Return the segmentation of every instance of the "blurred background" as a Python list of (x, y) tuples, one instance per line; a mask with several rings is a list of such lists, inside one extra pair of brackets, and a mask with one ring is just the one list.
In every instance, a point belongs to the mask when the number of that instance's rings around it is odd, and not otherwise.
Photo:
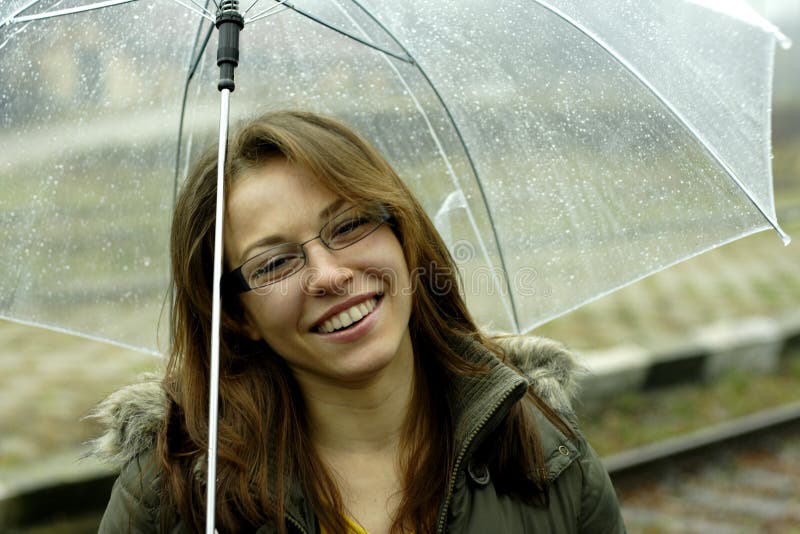
[[(800, 35), (800, 4), (795, 0), (754, 0), (749, 3), (795, 41), (796, 47), (776, 51), (772, 120), (775, 194), (779, 222), (796, 241), (785, 247), (774, 232), (762, 232), (724, 246), (645, 279), (539, 327), (533, 333), (560, 340), (579, 354), (588, 367), (602, 376), (605, 362), (638, 357), (686, 361), (715, 342), (728, 348), (737, 342), (748, 350), (710, 370), (683, 366), (659, 376), (608, 373), (614, 387), (589, 383), (577, 406), (587, 437), (603, 457), (683, 435), (750, 414), (800, 401), (800, 184)], [(12, 322), (0, 321), (0, 504), (0, 532), (92, 532), (99, 519), (86, 493), (65, 508), (65, 498), (41, 489), (74, 482), (100, 480), (100, 494), (107, 490), (108, 470), (90, 460), (77, 461), (86, 451), (85, 441), (97, 435), (99, 428), (84, 418), (99, 401), (120, 386), (133, 382), (143, 372), (158, 370), (163, 361), (151, 354)], [(648, 517), (636, 488), (620, 493), (631, 532), (693, 532), (697, 524), (718, 525), (737, 512), (708, 505), (709, 511), (686, 511), (679, 497), (665, 497), (669, 507)], [(799, 532), (783, 519), (793, 517), (789, 511), (763, 520), (741, 504), (742, 518), (733, 518), (752, 532)], [(102, 157), (118, 162), (119, 173), (141, 173), (141, 159), (127, 163), (112, 151)], [(773, 500), (800, 499), (796, 478), (787, 493), (773, 493)], [(702, 515), (701, 523), (686, 523), (673, 519), (695, 513)], [(75, 200), (103, 206), (106, 198), (100, 191), (97, 198)], [(717, 487), (730, 479), (724, 468), (713, 482)], [(35, 501), (13, 501), (14, 495), (35, 494)], [(154, 300), (147, 305), (158, 314), (164, 301)], [(167, 205), (170, 199), (152, 199), (154, 207)], [(103, 320), (88, 313), (87, 322)], [(165, 171), (155, 167), (148, 171), (155, 175)], [(108, 192), (124, 198), (125, 191)], [(115, 258), (121, 266), (127, 259)], [(80, 81), (90, 87), (93, 80)]]

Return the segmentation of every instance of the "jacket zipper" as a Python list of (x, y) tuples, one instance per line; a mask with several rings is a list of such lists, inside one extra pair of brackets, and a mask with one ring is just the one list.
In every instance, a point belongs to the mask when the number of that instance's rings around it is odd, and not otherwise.
[(308, 532), (291, 514), (287, 513), (286, 515), (286, 519), (288, 519), (298, 530), (304, 534), (308, 534)]
[(499, 408), (511, 395), (518, 388), (514, 387), (502, 396), (492, 407), (483, 418), (475, 429), (470, 433), (460, 451), (451, 473), (450, 482), (437, 525), (437, 534), (444, 533), (444, 525), (446, 520), (450, 502), (452, 499), (456, 477), (467, 450), (477, 434), (485, 425), (488, 421), (496, 412)]

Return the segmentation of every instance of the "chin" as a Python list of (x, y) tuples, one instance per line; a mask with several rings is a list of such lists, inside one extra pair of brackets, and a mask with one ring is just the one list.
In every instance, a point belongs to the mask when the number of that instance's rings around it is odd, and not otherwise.
[(359, 382), (372, 379), (391, 366), (395, 359), (396, 353), (377, 355), (373, 353), (368, 355), (364, 359), (360, 358), (355, 358), (351, 361), (343, 361), (336, 371), (339, 379), (348, 382)]
[(413, 364), (413, 359), (406, 356), (404, 349), (403, 337), (401, 334), (396, 342), (387, 343), (389, 336), (384, 335), (379, 338), (379, 343), (365, 346), (356, 352), (349, 354), (344, 358), (337, 362), (335, 372), (338, 379), (348, 382), (358, 382), (367, 381), (389, 371), (394, 375), (398, 373), (403, 375), (402, 370)]

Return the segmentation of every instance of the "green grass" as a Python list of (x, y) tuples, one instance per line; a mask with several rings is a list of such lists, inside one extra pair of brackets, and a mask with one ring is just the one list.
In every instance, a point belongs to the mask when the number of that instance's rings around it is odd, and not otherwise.
[(688, 385), (644, 392), (629, 392), (604, 402), (600, 405), (579, 405), (577, 409), (582, 427), (588, 439), (600, 455), (607, 455), (697, 430), (735, 418), (800, 400), (800, 351), (782, 359), (780, 369), (774, 374), (758, 375), (742, 370), (731, 371), (715, 382), (701, 385)]

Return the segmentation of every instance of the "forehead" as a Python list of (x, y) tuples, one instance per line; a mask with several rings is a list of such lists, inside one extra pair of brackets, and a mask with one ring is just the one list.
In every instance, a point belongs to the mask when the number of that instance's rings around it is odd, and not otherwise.
[(306, 168), (289, 162), (284, 159), (275, 158), (269, 160), (262, 165), (242, 172), (233, 182), (229, 188), (227, 198), (228, 207), (231, 213), (253, 209), (275, 213), (293, 212), (299, 207), (306, 207), (313, 203), (322, 203), (336, 197), (335, 193), (325, 186), (323, 181)]

